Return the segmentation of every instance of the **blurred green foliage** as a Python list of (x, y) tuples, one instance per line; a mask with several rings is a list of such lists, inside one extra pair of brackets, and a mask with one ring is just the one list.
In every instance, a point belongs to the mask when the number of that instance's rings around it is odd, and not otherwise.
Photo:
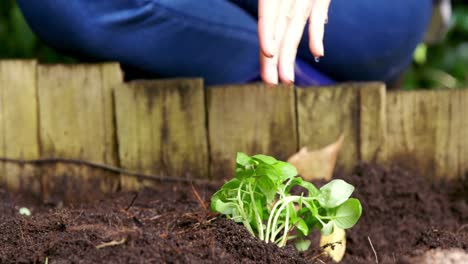
[[(51, 63), (72, 63), (77, 60), (63, 55), (49, 47), (40, 41), (30, 29), (17, 5), (15, 0), (0, 0), (0, 58), (36, 58), (42, 62)], [(38, 0), (30, 0), (33, 1), (40, 1)]]
[(453, 1), (453, 14), (449, 30), (445, 39), (442, 43), (436, 45), (428, 46), (421, 44), (415, 52), (414, 61), (412, 65), (405, 75), (403, 88), (408, 89), (431, 88), (468, 88), (468, 6), (461, 1)]
[[(437, 88), (458, 88), (463, 87), (468, 88), (468, 7), (463, 0), (453, 0), (453, 15), (450, 29), (444, 42), (436, 45), (428, 46), (423, 44), (419, 46), (415, 53), (415, 58), (413, 63), (405, 75), (402, 85), (403, 89)], [(77, 60), (63, 55), (41, 42), (30, 29), (16, 4), (16, 0), (0, 0), (0, 58), (36, 58), (42, 62), (51, 63), (72, 63)], [(29, 0), (32, 1), (41, 1), (39, 0)]]

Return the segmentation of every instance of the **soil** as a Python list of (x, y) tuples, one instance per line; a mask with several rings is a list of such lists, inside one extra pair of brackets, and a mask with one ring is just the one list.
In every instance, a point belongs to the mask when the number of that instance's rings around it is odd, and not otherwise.
[[(161, 183), (156, 189), (133, 192), (120, 192), (100, 201), (62, 206), (58, 204), (44, 204), (25, 194), (13, 194), (0, 187), (0, 263), (62, 263), (328, 263), (315, 243), (308, 252), (299, 253), (291, 246), (279, 249), (273, 244), (267, 244), (251, 236), (244, 227), (209, 212), (204, 207), (208, 206), (210, 196), (218, 186), (206, 186), (177, 183)], [(425, 252), (454, 248), (468, 253), (468, 182), (466, 178), (458, 182), (444, 183), (431, 183), (422, 177), (396, 167), (386, 170), (374, 165), (360, 165), (353, 174), (341, 177), (355, 186), (356, 190), (353, 196), (359, 198), (363, 206), (363, 214), (358, 224), (347, 232), (347, 253), (342, 263), (375, 263), (377, 258), (379, 263), (411, 263)], [(28, 207), (32, 213), (31, 217), (18, 214), (20, 207)], [(206, 203), (200, 202), (196, 194)]]

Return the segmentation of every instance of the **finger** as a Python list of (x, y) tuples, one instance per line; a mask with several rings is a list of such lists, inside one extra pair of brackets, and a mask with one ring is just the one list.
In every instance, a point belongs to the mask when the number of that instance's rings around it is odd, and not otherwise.
[(285, 35), (289, 24), (293, 18), (294, 16), (294, 12), (295, 12), (294, 8), (296, 0), (283, 0), (280, 5), (276, 21), (275, 28), (274, 36), (276, 45), (275, 48), (279, 51), (280, 48)]
[(278, 84), (278, 70), (277, 66), (278, 62), (278, 56), (274, 56), (270, 58), (266, 56), (262, 53), (260, 53), (260, 54), (261, 76), (263, 81), (268, 84), (274, 85)]
[(312, 9), (309, 22), (309, 47), (314, 57), (318, 58), (324, 56), (323, 38), (324, 34), (324, 27), (328, 18), (328, 11), (330, 0), (315, 0)]
[(293, 16), (289, 23), (281, 44), (278, 69), (279, 73), (279, 77), (281, 81), (287, 83), (294, 82), (294, 66), (298, 47), (303, 34), (306, 23), (310, 15), (312, 7), (312, 1), (308, 0), (297, 0), (293, 8)]
[[(276, 57), (272, 59), (271, 63), (275, 63), (276, 74), (278, 77), (278, 63), (281, 53), (280, 55), (282, 43), (284, 42), (287, 28), (294, 16), (294, 10), (293, 8), (295, 4), (295, 0), (282, 0), (281, 3), (277, 18), (275, 30), (275, 48), (277, 51)], [(284, 83), (293, 83), (295, 78), (289, 78), (287, 79), (283, 78), (282, 81)]]
[(261, 73), (262, 79), (265, 83), (270, 84), (278, 84), (278, 52), (280, 45), (282, 36), (283, 36), (287, 26), (288, 22), (289, 11), (293, 1), (289, 0), (285, 0), (278, 3), (277, 13), (275, 18), (273, 30), (273, 39), (271, 47), (273, 51), (273, 56), (269, 57), (262, 53), (260, 58), (261, 66)]
[(260, 44), (261, 51), (265, 56), (269, 57), (273, 57), (275, 52), (274, 47), (274, 30), (277, 14), (281, 0), (259, 0), (258, 27), (259, 40)]

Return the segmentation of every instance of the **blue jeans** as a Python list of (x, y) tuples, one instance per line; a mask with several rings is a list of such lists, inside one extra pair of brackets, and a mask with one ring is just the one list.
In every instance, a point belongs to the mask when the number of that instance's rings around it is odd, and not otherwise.
[[(116, 60), (125, 65), (164, 77), (203, 77), (208, 84), (244, 83), (259, 78), (259, 46), (257, 34), (257, 0), (117, 0), (107, 1), (85, 0), (17, 0), (19, 5), (32, 29), (49, 45), (67, 53), (97, 60)], [(324, 39), (325, 56), (318, 64), (314, 60), (307, 46), (308, 37), (306, 29), (298, 53), (298, 60), (312, 84), (322, 84), (332, 81), (355, 81), (378, 80), (389, 82), (398, 77), (411, 61), (413, 50), (422, 39), (431, 16), (432, 0), (332, 0)], [(295, 75), (302, 74), (299, 68)]]

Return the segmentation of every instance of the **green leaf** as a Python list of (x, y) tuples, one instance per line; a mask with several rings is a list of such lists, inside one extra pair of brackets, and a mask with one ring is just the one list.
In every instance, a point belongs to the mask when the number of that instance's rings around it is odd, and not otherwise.
[(261, 154), (257, 154), (259, 155), (254, 155), (252, 158), (256, 160), (267, 164), (272, 165), (278, 162), (279, 161), (274, 158), (273, 157)]
[[(311, 213), (307, 213), (304, 218), (303, 218), (307, 225), (308, 225), (309, 229), (310, 230), (311, 230), (315, 227), (318, 226), (320, 230), (320, 224), (315, 216)], [(300, 214), (301, 216), (304, 214)]]
[(258, 165), (255, 171), (255, 175), (258, 176), (265, 176), (269, 177), (272, 181), (276, 183), (280, 183), (281, 181), (281, 171), (276, 168), (272, 165), (264, 163), (262, 163)]
[(293, 186), (300, 186), (306, 189), (309, 193), (308, 197), (315, 197), (319, 195), (320, 191), (311, 183), (302, 179), (301, 177), (295, 177), (287, 188), (286, 191), (288, 194), (290, 190)]
[(255, 170), (253, 168), (249, 168), (247, 169), (243, 167), (242, 168), (238, 168), (236, 169), (236, 173), (235, 177), (239, 180), (243, 180), (243, 179), (252, 177), (255, 173)]
[(324, 235), (329, 235), (333, 233), (334, 225), (334, 221), (329, 221), (329, 222), (322, 226), (321, 230), (321, 234)]
[(277, 190), (277, 187), (273, 181), (267, 176), (262, 176), (257, 179), (257, 184), (258, 188), (261, 192), (261, 193), (265, 195), (266, 200), (268, 204), (272, 203), (275, 199), (276, 194)]
[(221, 188), (220, 190), (219, 190), (214, 194), (213, 194), (211, 198), (211, 202), (210, 206), (212, 211), (214, 212), (218, 212), (216, 208), (216, 201), (221, 200), (220, 196), (222, 195), (223, 191)]
[(309, 240), (303, 239), (299, 239), (295, 241), (295, 246), (297, 250), (302, 252), (307, 250), (310, 246), (311, 245), (311, 241)]
[(249, 156), (242, 152), (238, 152), (237, 155), (236, 159), (236, 163), (244, 167), (250, 164), (251, 158)]
[(236, 178), (234, 178), (224, 184), (221, 189), (234, 189), (238, 188), (240, 184), (240, 180)]
[(333, 180), (320, 188), (320, 192), (317, 197), (320, 204), (325, 208), (333, 208), (338, 206), (345, 202), (351, 195), (354, 190), (354, 187), (343, 180), (337, 179), (339, 180)]
[(213, 211), (215, 211), (225, 215), (228, 215), (233, 216), (238, 214), (236, 204), (232, 202), (224, 202), (220, 200), (222, 199), (212, 199), (211, 208), (212, 206)]
[(307, 236), (309, 234), (310, 230), (306, 222), (301, 218), (297, 218), (297, 220), (295, 222), (296, 227), (301, 234), (305, 236)]
[(335, 218), (335, 222), (337, 226), (343, 229), (347, 229), (352, 227), (356, 224), (360, 217), (362, 213), (362, 207), (359, 200), (355, 199), (356, 198), (351, 198), (337, 208)]
[(263, 203), (262, 205), (262, 200), (260, 199), (256, 199), (255, 202), (256, 207), (258, 212), (261, 219), (263, 220), (263, 212), (265, 207)]
[(300, 219), (297, 214), (294, 202), (288, 202), (287, 208), (288, 207), (289, 209), (289, 214), (290, 222), (291, 224), (295, 223)]
[(284, 181), (290, 178), (294, 177), (298, 175), (298, 173), (295, 167), (292, 165), (286, 162), (279, 161), (274, 165), (277, 169), (281, 171), (281, 180)]
[(229, 193), (237, 194), (237, 190), (240, 184), (239, 180), (235, 178), (234, 178), (224, 184), (216, 193), (214, 193), (211, 199), (211, 207), (212, 211), (219, 212), (223, 214), (225, 214), (221, 211), (224, 211), (223, 206), (222, 204), (219, 204), (219, 209), (218, 211), (217, 206), (218, 200), (224, 203), (228, 203), (231, 202), (227, 199), (229, 198), (233, 198), (234, 197), (230, 197)]

